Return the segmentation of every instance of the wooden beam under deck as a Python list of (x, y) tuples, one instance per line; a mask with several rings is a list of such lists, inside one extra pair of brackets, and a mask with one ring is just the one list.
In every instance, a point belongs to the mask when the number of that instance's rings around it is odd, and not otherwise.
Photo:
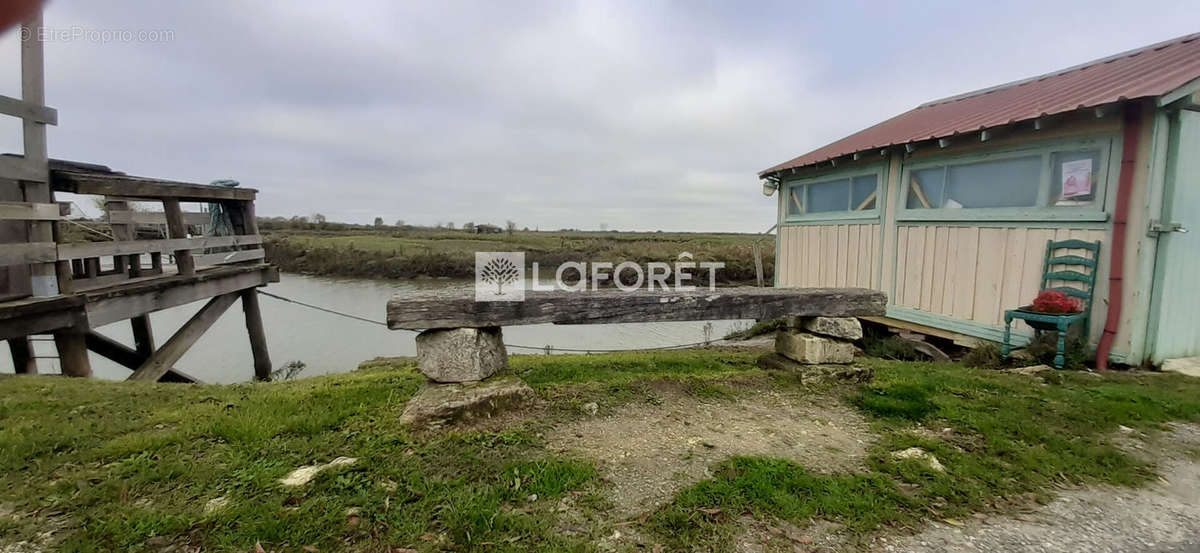
[(70, 295), (45, 298), (30, 298), (0, 303), (0, 340), (69, 328), (88, 329), (220, 295), (246, 290), (278, 281), (278, 270), (266, 264), (215, 267), (198, 271), (192, 276), (149, 277), (123, 284)]
[[(146, 362), (151, 356), (153, 351), (147, 354), (142, 353), (95, 331), (89, 331), (86, 336), (86, 345), (89, 350), (131, 370), (136, 370)], [(159, 378), (160, 382), (196, 383), (200, 380), (171, 367)]]
[(258, 265), (220, 267), (198, 272), (192, 276), (177, 275), (170, 277), (155, 278), (129, 285), (108, 288), (89, 293), (86, 307), (88, 323), (94, 327), (216, 296), (265, 285), (271, 282), (278, 282), (278, 272), (274, 267), (264, 264)]
[(228, 293), (214, 297), (185, 323), (170, 339), (136, 370), (129, 376), (128, 381), (158, 381), (216, 321), (240, 296), (236, 293)]

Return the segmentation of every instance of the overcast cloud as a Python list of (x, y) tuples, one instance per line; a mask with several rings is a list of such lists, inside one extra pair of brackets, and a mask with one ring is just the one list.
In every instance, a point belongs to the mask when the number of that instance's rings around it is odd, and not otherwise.
[[(231, 177), (260, 190), (260, 215), (324, 214), (331, 220), (369, 223), (376, 216), (418, 224), (516, 221), (521, 227), (763, 231), (774, 221), (774, 203), (762, 197), (754, 173), (927, 101), (1044, 72), (1200, 30), (1200, 15), (1193, 2), (1069, 2), (872, 4), (779, 2), (379, 2), (127, 1), (55, 0), (47, 8), (45, 22), (50, 28), (168, 30), (172, 40), (161, 42), (56, 41), (47, 45), (47, 103), (59, 110), (59, 126), (49, 132), (52, 157), (102, 163), (124, 172), (199, 182)], [(0, 38), (0, 94), (19, 95), (15, 31)], [(0, 149), (11, 152), (20, 145), (19, 127), (7, 120), (0, 130)]]

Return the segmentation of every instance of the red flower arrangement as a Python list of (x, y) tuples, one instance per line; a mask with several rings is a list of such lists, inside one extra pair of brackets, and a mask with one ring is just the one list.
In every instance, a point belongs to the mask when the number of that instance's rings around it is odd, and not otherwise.
[(1076, 313), (1082, 311), (1082, 302), (1078, 299), (1070, 296), (1062, 292), (1049, 290), (1045, 290), (1040, 292), (1033, 302), (1031, 307), (1034, 312), (1051, 314), (1065, 314)]

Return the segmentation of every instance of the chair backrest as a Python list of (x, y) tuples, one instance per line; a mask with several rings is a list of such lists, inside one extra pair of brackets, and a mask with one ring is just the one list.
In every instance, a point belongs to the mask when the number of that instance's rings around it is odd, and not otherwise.
[[(1062, 292), (1070, 296), (1081, 299), (1084, 303), (1084, 312), (1090, 312), (1101, 245), (1100, 241), (1090, 242), (1072, 239), (1060, 241), (1048, 240), (1041, 284), (1041, 290), (1050, 290)], [(1069, 283), (1080, 283), (1073, 286)]]

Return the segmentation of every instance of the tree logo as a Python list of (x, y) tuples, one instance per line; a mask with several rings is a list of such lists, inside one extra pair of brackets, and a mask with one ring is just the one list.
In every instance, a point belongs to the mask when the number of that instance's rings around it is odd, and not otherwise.
[(476, 301), (523, 301), (525, 296), (525, 273), (524, 252), (476, 252), (475, 275), (475, 293)]

